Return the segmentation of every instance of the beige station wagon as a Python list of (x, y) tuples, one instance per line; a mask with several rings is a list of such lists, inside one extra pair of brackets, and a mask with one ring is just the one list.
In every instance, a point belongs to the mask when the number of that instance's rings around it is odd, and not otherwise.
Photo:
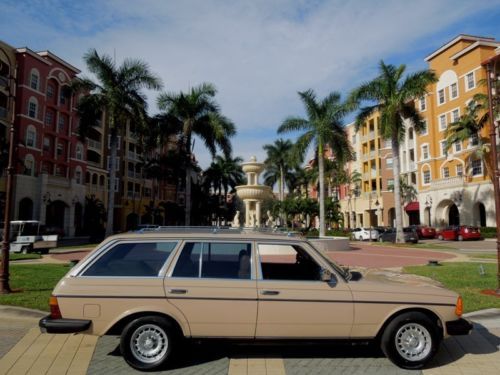
[(376, 340), (386, 355), (397, 365), (410, 369), (421, 368), (434, 356), (443, 338), (449, 335), (468, 334), (473, 326), (461, 317), (463, 300), (455, 293), (436, 286), (405, 285), (398, 282), (374, 280), (338, 266), (308, 241), (298, 237), (242, 230), (158, 229), (109, 237), (72, 269), (57, 285), (50, 300), (51, 314), (40, 321), (41, 330), (51, 333), (82, 332), (95, 335), (121, 334), (120, 349), (126, 361), (135, 369), (150, 370), (162, 367), (174, 356), (184, 338), (218, 338), (260, 340), (321, 339)]

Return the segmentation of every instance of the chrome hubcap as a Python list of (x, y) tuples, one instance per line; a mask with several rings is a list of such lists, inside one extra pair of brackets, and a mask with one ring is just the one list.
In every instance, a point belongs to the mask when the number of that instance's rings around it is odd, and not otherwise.
[(422, 325), (415, 323), (408, 323), (399, 328), (395, 336), (395, 342), (396, 348), (400, 356), (409, 361), (419, 361), (427, 357), (431, 350), (432, 344), (432, 339), (428, 330)]
[(160, 327), (154, 324), (147, 324), (139, 327), (132, 334), (130, 341), (130, 346), (133, 356), (140, 361), (146, 363), (152, 363), (158, 361), (166, 354), (168, 347), (168, 338), (164, 330)]

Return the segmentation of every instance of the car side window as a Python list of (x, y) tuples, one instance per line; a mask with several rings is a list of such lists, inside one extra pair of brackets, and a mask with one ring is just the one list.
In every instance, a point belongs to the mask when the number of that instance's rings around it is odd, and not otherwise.
[(83, 272), (82, 276), (125, 276), (148, 277), (156, 277), (176, 246), (178, 242), (142, 242), (138, 243), (122, 243), (112, 247), (100, 257), (88, 268)]
[(320, 272), (321, 268), (311, 256), (301, 247), (296, 245), (274, 244), (259, 244), (258, 247), (260, 263), (262, 272), (262, 276), (264, 280), (306, 280), (313, 281), (320, 280)]
[(176, 265), (172, 274), (173, 277), (192, 277), (211, 278), (234, 279), (251, 279), (251, 244), (247, 243), (203, 242), (187, 242), (183, 248)]

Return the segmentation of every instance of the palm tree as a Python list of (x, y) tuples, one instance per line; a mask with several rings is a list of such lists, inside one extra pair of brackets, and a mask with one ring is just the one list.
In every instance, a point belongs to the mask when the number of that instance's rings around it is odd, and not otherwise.
[(277, 181), (279, 192), (279, 200), (283, 202), (284, 196), (284, 189), (286, 176), (293, 167), (298, 164), (296, 159), (293, 154), (293, 143), (289, 140), (278, 139), (272, 144), (267, 144), (262, 147), (266, 151), (267, 155), (265, 162), (266, 171), (264, 177), (266, 185), (274, 185)]
[(474, 159), (481, 159), (486, 167), (488, 176), (493, 180), (493, 167), (490, 156), (490, 143), (488, 142), (488, 138), (481, 136), (481, 131), (488, 123), (488, 112), (484, 110), (483, 106), (472, 100), (467, 106), (464, 114), (457, 120), (449, 124), (445, 131), (446, 145), (448, 150), (453, 144), (465, 141), (471, 142), (473, 139), (477, 140), (477, 147), (472, 151), (467, 159), (469, 164)]
[[(159, 96), (158, 101), (159, 108), (165, 111), (165, 115), (168, 119), (168, 123), (177, 128), (181, 136), (180, 142), (182, 151), (187, 161), (192, 160), (192, 155), (193, 135), (199, 136), (211, 154), (214, 158), (218, 147), (226, 155), (231, 155), (231, 149), (230, 138), (236, 134), (235, 126), (231, 121), (221, 114), (219, 107), (215, 101), (216, 89), (212, 84), (206, 83), (201, 84), (201, 85), (191, 88), (188, 93), (164, 93)], [(192, 168), (190, 162), (186, 162), (186, 196), (185, 225), (190, 225), (191, 219), (191, 180)]]
[(380, 111), (380, 130), (382, 138), (391, 140), (393, 163), (395, 205), (396, 223), (396, 242), (404, 242), (402, 227), (402, 208), (400, 204), (400, 167), (399, 148), (400, 142), (405, 132), (405, 119), (414, 125), (415, 131), (422, 131), (425, 126), (414, 105), (414, 101), (426, 94), (428, 85), (437, 81), (435, 74), (429, 70), (423, 70), (407, 75), (403, 81), (403, 75), (406, 69), (405, 65), (396, 66), (388, 65), (381, 61), (379, 66), (380, 74), (370, 82), (363, 84), (352, 92), (351, 100), (358, 105), (361, 101), (371, 101), (377, 104), (362, 107), (356, 118), (356, 131), (376, 111)]
[(293, 117), (287, 118), (278, 129), (278, 133), (301, 131), (303, 132), (296, 141), (295, 150), (297, 155), (303, 156), (313, 143), (318, 157), (319, 176), (320, 236), (325, 236), (324, 173), (324, 159), (325, 147), (329, 147), (333, 152), (335, 158), (341, 162), (349, 161), (352, 157), (352, 152), (345, 129), (342, 123), (343, 118), (351, 111), (351, 105), (340, 101), (341, 95), (336, 92), (332, 92), (321, 101), (317, 100), (316, 95), (313, 90), (309, 90), (298, 93), (306, 109), (307, 118)]
[(160, 79), (151, 72), (147, 64), (141, 60), (126, 59), (119, 67), (109, 55), (99, 55), (96, 50), (92, 49), (84, 55), (84, 60), (89, 71), (97, 77), (98, 83), (87, 78), (76, 80), (73, 85), (73, 90), (88, 93), (79, 100), (77, 108), (80, 119), (79, 132), (81, 137), (85, 137), (88, 132), (97, 123), (103, 111), (107, 117), (107, 121), (110, 137), (110, 155), (108, 201), (106, 236), (111, 235), (113, 230), (113, 219), (115, 191), (117, 149), (118, 137), (124, 130), (128, 121), (132, 122), (141, 130), (146, 129), (147, 119), (147, 101), (141, 89), (160, 89), (162, 84)]

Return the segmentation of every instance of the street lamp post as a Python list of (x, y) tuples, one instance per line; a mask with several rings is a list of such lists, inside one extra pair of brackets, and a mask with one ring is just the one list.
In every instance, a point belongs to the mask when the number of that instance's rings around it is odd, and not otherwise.
[(497, 228), (497, 285), (496, 294), (500, 296), (500, 230), (498, 227), (500, 223), (500, 194), (499, 179), (500, 175), (498, 166), (498, 162), (496, 138), (496, 127), (497, 125), (494, 117), (493, 104), (493, 97), (498, 95), (495, 91), (493, 79), (496, 79), (496, 63), (499, 56), (499, 55), (487, 62), (487, 68), (488, 108), (489, 111), (490, 127), (491, 156), (493, 165), (493, 184), (495, 199), (496, 218)]
[(9, 132), (9, 144), (8, 165), (6, 169), (7, 173), (5, 202), (4, 219), (3, 237), (1, 249), (2, 261), (0, 271), (0, 294), (7, 294), (12, 292), (9, 282), (9, 266), (10, 236), (11, 201), (13, 180), (14, 168), (14, 157), (15, 129), (14, 125), (15, 115), (15, 78), (17, 69), (16, 67), (14, 74), (9, 77), (9, 107), (11, 110), (12, 117)]

